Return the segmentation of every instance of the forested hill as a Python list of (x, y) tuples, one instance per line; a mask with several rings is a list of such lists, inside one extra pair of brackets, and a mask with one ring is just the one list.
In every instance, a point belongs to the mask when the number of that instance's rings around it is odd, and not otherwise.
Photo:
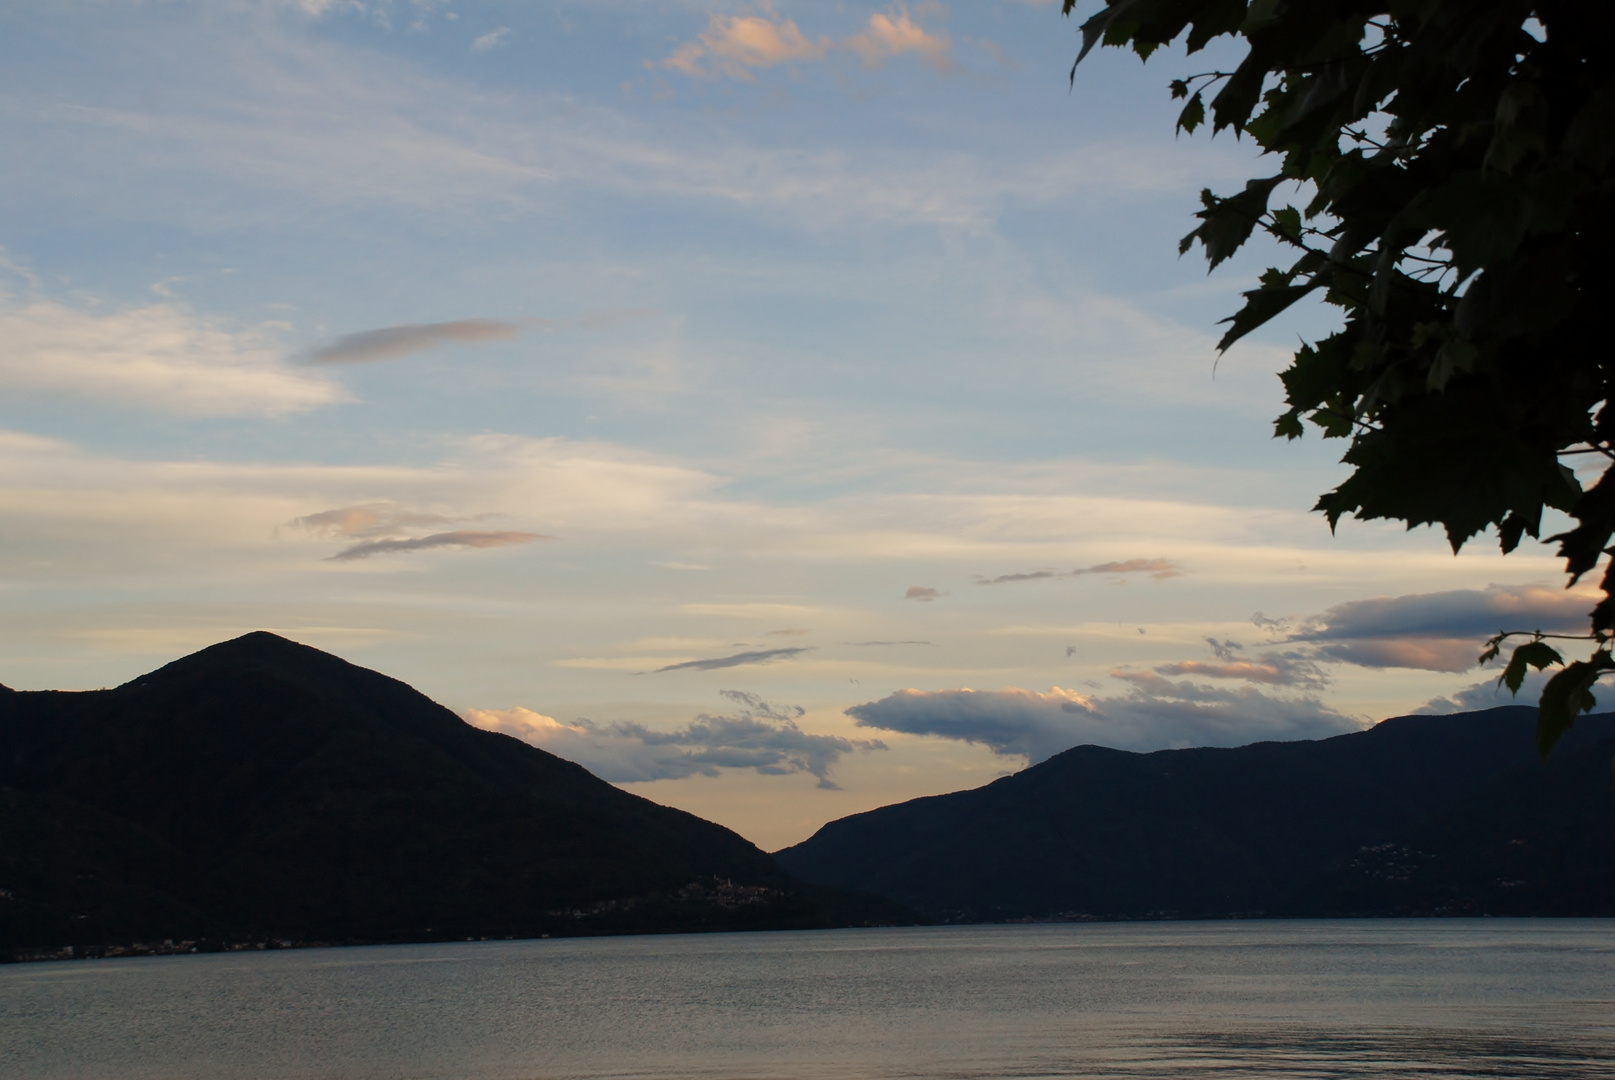
[(1581, 718), (1544, 765), (1534, 748), (1534, 708), (1506, 707), (1470, 714), (1404, 717), (1326, 740), (1136, 754), (1086, 745), (978, 789), (903, 803), (832, 822), (806, 841), (775, 854), (780, 864), (803, 880), (878, 892), (940, 920), (971, 921), (1024, 918), (1264, 915), (1389, 915), (1404, 914), (1615, 915), (1615, 714)]
[(571, 933), (815, 926), (901, 919), (904, 914), (873, 898), (850, 898), (794, 883), (758, 848), (721, 826), (616, 789), (578, 766), (504, 735), (476, 729), (403, 683), (268, 633), (254, 633), (201, 651), (110, 691), (0, 693), (0, 951), (191, 939), (217, 945), (269, 940), (349, 942)]

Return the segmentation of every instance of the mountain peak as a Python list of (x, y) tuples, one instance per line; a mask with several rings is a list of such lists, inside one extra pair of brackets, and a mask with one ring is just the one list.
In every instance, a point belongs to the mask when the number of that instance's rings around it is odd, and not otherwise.
[(200, 649), (130, 682), (139, 683), (161, 673), (199, 667), (292, 663), (337, 664), (353, 666), (333, 655), (265, 630), (258, 630)]
[[(577, 765), (504, 735), (477, 729), (406, 684), (267, 631), (256, 631), (201, 650), (110, 691), (11, 694), (0, 711), (0, 881), (17, 899), (0, 906), (0, 946), (185, 938), (353, 941), (420, 940), (443, 936), (822, 925), (845, 916), (829, 914), (830, 892), (805, 893), (753, 845), (725, 828), (614, 788)], [(730, 880), (771, 899), (740, 909), (686, 897), (690, 884), (715, 878)]]

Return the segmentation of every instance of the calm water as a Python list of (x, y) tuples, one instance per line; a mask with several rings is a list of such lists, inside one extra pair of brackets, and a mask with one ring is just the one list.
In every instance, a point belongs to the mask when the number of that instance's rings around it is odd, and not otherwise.
[(1615, 922), (1487, 920), (1124, 924), (942, 928), (475, 943), (54, 963), (0, 967), (0, 1075), (10, 1078), (210, 1078), (463, 1078), (469, 1080), (564, 1078), (1038, 1078), (1615, 1077)]

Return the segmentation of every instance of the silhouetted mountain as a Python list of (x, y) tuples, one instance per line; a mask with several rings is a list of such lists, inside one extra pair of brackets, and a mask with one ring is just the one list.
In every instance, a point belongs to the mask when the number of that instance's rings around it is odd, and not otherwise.
[(1472, 714), (1396, 717), (1369, 730), (1322, 740), (1138, 754), (1084, 745), (978, 789), (902, 803), (829, 823), (807, 841), (776, 853), (776, 861), (802, 880), (876, 892), (944, 921), (986, 921), (1017, 918), (1266, 915), (1500, 914), (1615, 915), (1614, 715), (1583, 717), (1544, 765), (1533, 747), (1534, 708), (1506, 707)]
[(837, 925), (904, 918), (886, 901), (801, 886), (752, 844), (721, 826), (621, 791), (575, 765), (505, 735), (476, 729), (401, 682), (268, 633), (254, 633), (201, 651), (115, 689), (89, 692), (0, 692), (0, 944), (10, 948), (173, 939), (375, 941), (484, 936)]

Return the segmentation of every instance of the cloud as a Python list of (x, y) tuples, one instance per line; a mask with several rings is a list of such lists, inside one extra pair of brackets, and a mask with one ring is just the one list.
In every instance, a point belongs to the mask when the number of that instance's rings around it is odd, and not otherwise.
[(746, 665), (766, 663), (778, 659), (791, 657), (806, 651), (811, 651), (811, 647), (792, 647), (746, 652), (720, 658), (701, 659), (677, 663), (655, 669), (654, 673), (682, 670), (714, 670)]
[(1540, 698), (1543, 686), (1556, 672), (1556, 668), (1543, 671), (1529, 670), (1518, 694), (1513, 694), (1495, 678), (1475, 683), (1450, 695), (1431, 699), (1413, 711), (1413, 715), (1430, 715), (1477, 711), (1508, 705), (1520, 705), (1535, 706)]
[(317, 534), (355, 538), (370, 538), (385, 535), (407, 527), (448, 523), (455, 519), (438, 514), (414, 511), (395, 503), (385, 502), (374, 502), (329, 510), (295, 518), (289, 524)]
[(15, 306), (0, 299), (0, 386), (65, 393), (162, 411), (197, 416), (275, 416), (303, 412), (351, 398), (337, 383), (286, 364), (265, 330), (235, 331), (169, 303), (115, 310), (81, 309), (41, 300)]
[(1134, 573), (1148, 573), (1153, 580), (1163, 580), (1182, 575), (1181, 567), (1172, 561), (1163, 559), (1132, 559), (1132, 560), (1108, 562), (1065, 572), (1044, 569), (1000, 575), (992, 578), (978, 578), (978, 584), (993, 585), (1025, 581), (1064, 578), (1098, 574), (1122, 575)]
[(946, 73), (955, 67), (950, 52), (951, 44), (946, 34), (931, 34), (912, 21), (906, 9), (900, 7), (892, 14), (875, 13), (871, 16), (866, 30), (846, 41), (845, 45), (861, 57), (866, 67), (875, 68), (889, 58), (907, 53), (916, 53), (940, 72)]
[(805, 713), (800, 707), (776, 708), (754, 694), (727, 690), (720, 692), (737, 707), (733, 715), (701, 715), (679, 730), (661, 732), (636, 723), (621, 722), (598, 724), (584, 718), (568, 724), (523, 708), (503, 710), (467, 710), (464, 717), (475, 726), (506, 733), (580, 764), (609, 782), (626, 783), (685, 778), (694, 775), (717, 777), (722, 769), (749, 769), (764, 775), (807, 773), (817, 778), (819, 789), (839, 790), (830, 772), (844, 754), (888, 749), (880, 740), (855, 740), (803, 732), (795, 721)]
[(867, 647), (909, 645), (917, 645), (932, 646), (933, 642), (922, 640), (878, 640), (874, 641), (848, 642), (843, 643), (854, 647)]
[(1152, 670), (1163, 675), (1183, 675), (1266, 683), (1276, 685), (1295, 685), (1302, 682), (1321, 681), (1321, 675), (1316, 678), (1298, 678), (1292, 668), (1294, 662), (1316, 671), (1317, 667), (1314, 662), (1306, 660), (1295, 662), (1269, 659), (1251, 660), (1242, 658), (1234, 661), (1219, 663), (1192, 661), (1158, 666)]
[(1147, 573), (1152, 579), (1161, 580), (1182, 575), (1182, 570), (1178, 565), (1170, 560), (1158, 559), (1133, 559), (1119, 562), (1108, 562), (1085, 568), (1073, 570), (1071, 575)]
[(1194, 746), (1236, 746), (1264, 740), (1322, 738), (1362, 726), (1310, 696), (1276, 698), (1253, 687), (1227, 688), (1167, 680), (1153, 673), (1112, 673), (1133, 686), (1127, 696), (1097, 697), (1058, 687), (1043, 693), (1012, 687), (996, 691), (903, 689), (881, 700), (847, 709), (860, 727), (945, 738), (983, 745), (1002, 757), (1025, 757), (1032, 764), (1077, 745), (1092, 744), (1137, 751)]
[[(729, 126), (648, 116), (569, 95), (514, 95), (427, 73), (394, 57), (265, 27), (250, 35), (212, 34), (188, 43), (166, 34), (128, 44), (172, 80), (161, 110), (89, 90), (68, 100), (44, 87), (10, 101), (8, 115), (54, 133), (48, 156), (53, 166), (21, 177), (39, 192), (64, 199), (66, 183), (104, 214), (130, 214), (205, 231), (252, 221), (256, 227), (301, 227), (313, 207), (351, 206), (448, 227), (486, 221), (490, 211), (523, 219), (576, 212), (576, 201), (603, 195), (726, 204), (773, 227), (796, 227), (816, 236), (837, 221), (890, 230), (915, 222), (993, 232), (1005, 207), (1092, 198), (1097, 191), (1132, 201), (1142, 192), (1185, 191), (1246, 175), (1243, 153), (1214, 150), (1191, 161), (1171, 146), (1153, 148), (1132, 138), (1060, 148), (1032, 159), (962, 154), (940, 149), (915, 156), (896, 147), (849, 156), (836, 148), (743, 139)], [(1091, 341), (1113, 322), (1065, 295), (1043, 302)], [(1177, 359), (1184, 343), (1209, 350), (1211, 337), (1179, 335), (1150, 345)], [(162, 58), (205, 48), (204, 68)], [(97, 184), (105, 174), (125, 178), (117, 192)]]
[(485, 319), (469, 319), (427, 324), (409, 324), (375, 329), (348, 334), (308, 353), (309, 362), (320, 364), (362, 363), (395, 359), (434, 348), (447, 343), (473, 343), (513, 339), (527, 328), (521, 324)]
[(822, 59), (832, 43), (826, 38), (810, 43), (791, 19), (774, 22), (765, 17), (712, 15), (707, 28), (696, 41), (683, 44), (661, 65), (694, 77), (708, 77), (719, 73), (733, 77), (749, 79), (751, 68), (763, 68), (789, 62)]
[(464, 530), (438, 533), (416, 538), (371, 540), (356, 544), (330, 557), (330, 561), (347, 561), (368, 558), (376, 555), (450, 547), (479, 549), (524, 544), (554, 538), (535, 533), (510, 531), (485, 532)]
[(1001, 575), (995, 578), (979, 580), (978, 584), (991, 585), (1031, 580), (1038, 580), (1066, 576), (1050, 570), (1033, 571)]
[(857, 54), (867, 68), (876, 68), (892, 57), (913, 53), (944, 73), (955, 67), (947, 34), (933, 34), (914, 22), (906, 8), (900, 6), (890, 13), (872, 13), (864, 30), (839, 42), (827, 37), (809, 41), (792, 19), (775, 20), (765, 16), (710, 15), (708, 27), (695, 41), (681, 45), (659, 65), (693, 77), (708, 78), (719, 74), (742, 79), (752, 79), (752, 71), (788, 63), (825, 60), (833, 50), (844, 49)]
[(383, 554), (456, 547), (478, 549), (524, 544), (553, 537), (533, 532), (465, 530), (442, 531), (418, 537), (396, 535), (402, 530), (449, 523), (459, 519), (441, 514), (414, 510), (394, 502), (371, 502), (332, 509), (298, 517), (287, 524), (314, 534), (360, 541), (328, 557), (328, 561), (351, 561)]
[(1242, 655), (1243, 646), (1230, 640), (1222, 641), (1209, 637), (1205, 639), (1212, 649), (1215, 662), (1189, 661), (1160, 665), (1153, 668), (1156, 674), (1174, 676), (1195, 676), (1218, 679), (1236, 680), (1280, 686), (1323, 687), (1328, 681), (1321, 667), (1310, 654), (1299, 650), (1283, 652), (1269, 650), (1254, 658)]
[(908, 587), (902, 599), (922, 602), (931, 602), (948, 594), (932, 587), (915, 585)]
[(1501, 630), (1537, 630), (1575, 633), (1584, 631), (1594, 598), (1585, 593), (1569, 592), (1537, 585), (1506, 586), (1493, 584), (1482, 590), (1462, 590), (1377, 598), (1340, 604), (1302, 623), (1285, 641), (1312, 644), (1317, 657), (1368, 667), (1400, 667), (1457, 673), (1475, 666), (1484, 639)]
[(475, 51), (486, 51), (501, 46), (508, 38), (513, 31), (508, 27), (501, 27), (477, 37), (470, 46)]
[(362, 11), (363, 7), (355, 0), (287, 0), (291, 6), (298, 8), (308, 15), (319, 19), (333, 10), (341, 9), (357, 11)]

